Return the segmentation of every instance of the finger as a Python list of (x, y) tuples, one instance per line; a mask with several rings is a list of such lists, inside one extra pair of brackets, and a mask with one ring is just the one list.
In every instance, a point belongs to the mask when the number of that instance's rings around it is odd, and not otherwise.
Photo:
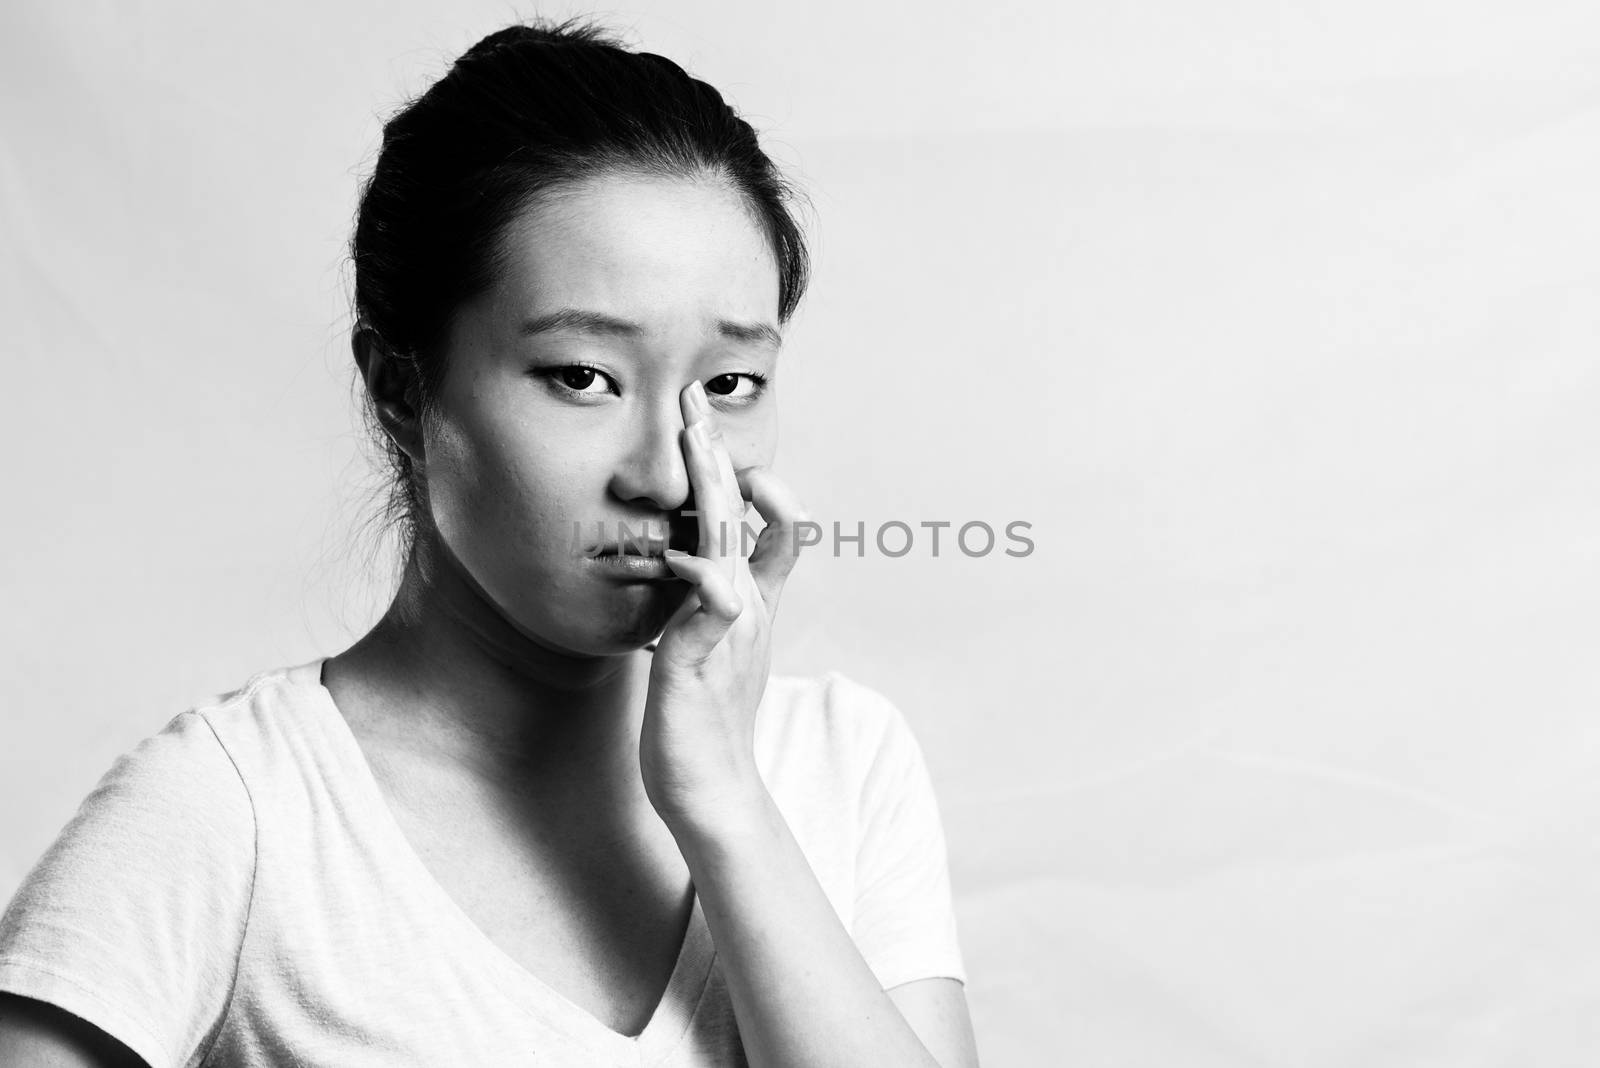
[(735, 516), (742, 515), (745, 509), (745, 502), (737, 486), (732, 463), (717, 414), (712, 409), (702, 383), (695, 381), (682, 392), (681, 403), (686, 426), (691, 425), (698, 420), (704, 420), (713, 451), (718, 460), (718, 466), (724, 476), (729, 504)]
[(722, 433), (719, 417), (707, 407), (705, 416), (713, 453), (726, 490), (729, 506), (735, 518), (741, 518), (746, 510), (746, 500), (739, 487), (726, 436)]
[(685, 457), (698, 516), (699, 540), (695, 556), (716, 561), (731, 579), (736, 558), (735, 540), (727, 494), (722, 485), (723, 476), (711, 446), (709, 434), (704, 420), (698, 420), (683, 431)]
[(726, 488), (729, 511), (729, 527), (730, 551), (738, 558), (748, 557), (747, 549), (751, 549), (752, 539), (746, 537), (744, 531), (748, 509), (746, 498), (740, 487), (725, 436), (719, 429), (715, 420), (711, 418), (708, 422), (710, 431), (709, 438), (722, 485)]
[(727, 577), (722, 573), (720, 562), (677, 550), (667, 550), (663, 559), (677, 576), (690, 583), (700, 603), (698, 608), (681, 626), (681, 636), (701, 655), (715, 645), (742, 614), (744, 606)]
[(700, 384), (697, 380), (684, 390), (681, 402), (688, 425), (683, 433), (683, 448), (692, 491), (698, 513), (699, 542), (697, 556), (718, 560), (731, 585), (739, 555), (737, 546), (738, 534), (729, 498), (738, 494), (736, 482), (725, 487), (723, 470), (711, 440), (710, 408)]
[(737, 470), (735, 477), (742, 494), (750, 498), (766, 523), (749, 558), (750, 569), (765, 602), (773, 612), (786, 580), (798, 559), (800, 551), (799, 524), (810, 521), (810, 514), (790, 487), (767, 466), (756, 465)]

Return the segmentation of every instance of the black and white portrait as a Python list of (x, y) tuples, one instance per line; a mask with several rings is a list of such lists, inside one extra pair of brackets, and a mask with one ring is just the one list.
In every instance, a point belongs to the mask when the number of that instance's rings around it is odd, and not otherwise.
[(8, 391), (0, 702), (0, 1065), (94, 1068), (561, 1066), (918, 1068), (1571, 1066), (1600, 1055), (1597, 683), (1600, 162), (1600, 12), (1579, 4), (749, 5), (720, 0), (598, 8), (527, 3), (62, 5), (26, 0), (0, 13), (0, 301)]

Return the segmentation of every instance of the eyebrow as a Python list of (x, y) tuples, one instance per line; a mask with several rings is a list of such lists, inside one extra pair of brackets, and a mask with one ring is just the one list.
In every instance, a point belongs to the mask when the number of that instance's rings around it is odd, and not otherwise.
[[(640, 324), (598, 312), (568, 307), (559, 309), (527, 320), (521, 325), (519, 332), (523, 336), (562, 331), (570, 331), (620, 337), (637, 338), (646, 332)], [(742, 322), (720, 319), (716, 324), (719, 335), (733, 341), (766, 345), (776, 350), (782, 346), (782, 336), (776, 328), (764, 322)]]

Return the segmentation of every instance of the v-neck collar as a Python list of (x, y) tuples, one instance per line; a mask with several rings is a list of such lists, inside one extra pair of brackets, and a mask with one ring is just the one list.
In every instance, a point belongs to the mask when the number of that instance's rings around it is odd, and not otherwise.
[(629, 1062), (648, 1066), (667, 1056), (682, 1041), (703, 1000), (712, 969), (715, 949), (697, 890), (693, 894), (690, 917), (670, 978), (644, 1029), (636, 1036), (622, 1035), (537, 977), (492, 940), (463, 910), (427, 868), (402, 831), (351, 728), (321, 679), (325, 657), (284, 670), (290, 682), (308, 689), (313, 718), (329, 740), (352, 793), (355, 810), (367, 814), (367, 826), (397, 869), (396, 873), (456, 932), (455, 944), (499, 970), (513, 987), (526, 993), (530, 1008), (542, 1021), (584, 1045)]

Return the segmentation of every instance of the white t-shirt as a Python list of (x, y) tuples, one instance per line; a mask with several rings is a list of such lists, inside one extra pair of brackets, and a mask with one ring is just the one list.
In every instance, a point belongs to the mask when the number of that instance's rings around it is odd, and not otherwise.
[[(255, 675), (238, 690), (183, 713), (117, 760), (21, 886), (0, 922), (0, 989), (49, 1002), (92, 1022), (130, 1047), (154, 1068), (302, 1066), (309, 1068), (438, 1068), (445, 1065), (615, 1066), (677, 1068), (746, 1065), (731, 1004), (698, 896), (669, 985), (642, 1034), (624, 1037), (549, 987), (497, 947), (449, 897), (405, 839), (322, 677), (322, 659)], [(816, 678), (772, 677), (756, 720), (757, 759), (763, 778), (846, 929), (884, 988), (926, 977), (966, 978), (955, 926), (942, 825), (921, 750), (899, 710), (882, 695), (835, 672)]]

